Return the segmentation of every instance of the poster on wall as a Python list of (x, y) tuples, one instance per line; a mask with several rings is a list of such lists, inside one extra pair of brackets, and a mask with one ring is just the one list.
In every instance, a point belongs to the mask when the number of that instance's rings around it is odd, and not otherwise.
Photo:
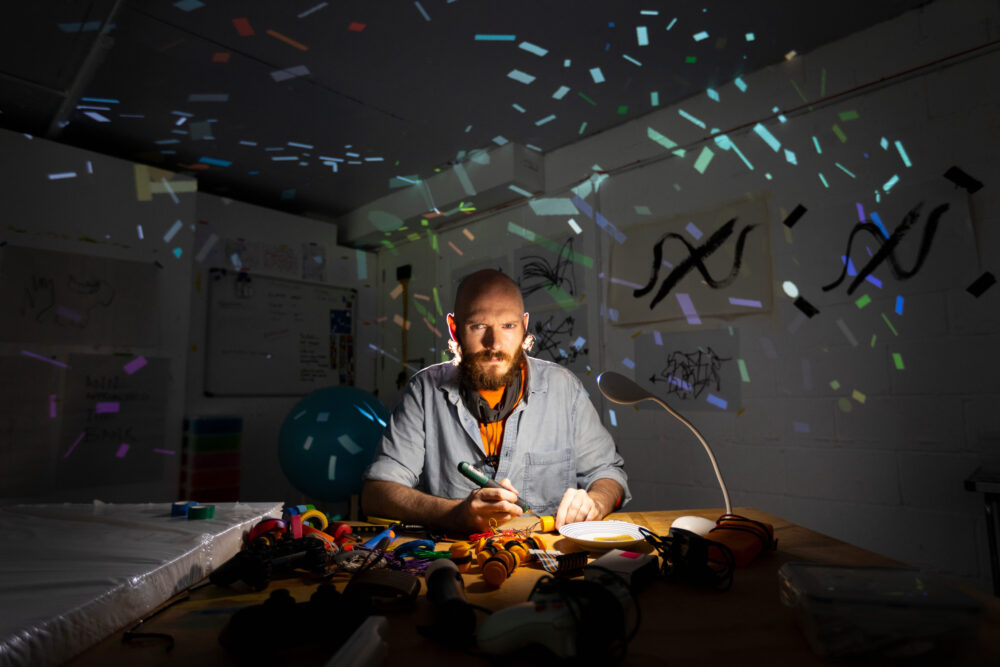
[(766, 197), (760, 197), (731, 203), (708, 210), (680, 215), (626, 229), (627, 243), (613, 245), (610, 258), (608, 299), (610, 307), (618, 311), (621, 325), (685, 319), (692, 324), (699, 324), (701, 317), (717, 317), (770, 312), (772, 299), (769, 230), (770, 213)]
[(8, 246), (0, 250), (0, 341), (22, 343), (154, 346), (160, 342), (160, 309), (156, 307), (158, 270), (153, 264), (31, 248)]
[(335, 308), (330, 310), (330, 368), (335, 371), (338, 375), (340, 385), (353, 385), (355, 369), (354, 362), (354, 335), (352, 319), (353, 307), (353, 300), (343, 296), (344, 303), (342, 308)]
[(727, 329), (677, 332), (671, 333), (645, 332), (635, 339), (635, 381), (679, 411), (736, 411), (741, 407), (741, 361), (739, 357), (739, 329)]
[(312, 242), (304, 242), (302, 245), (302, 280), (320, 282), (326, 282), (326, 272), (327, 254), (325, 245)]
[(584, 373), (588, 370), (590, 347), (588, 338), (587, 309), (582, 307), (569, 312), (560, 308), (529, 310), (529, 331), (534, 337), (534, 346), (530, 356), (559, 364), (578, 374)]
[(167, 395), (171, 383), (168, 359), (149, 359), (137, 370), (127, 369), (120, 356), (73, 354), (67, 359), (72, 372), (65, 375), (64, 409), (61, 420), (59, 441), (62, 447), (57, 456), (56, 482), (62, 487), (81, 487), (154, 481), (162, 478), (167, 457), (176, 456), (175, 443), (164, 443)]
[(272, 274), (293, 278), (297, 278), (297, 254), (293, 248), (283, 243), (266, 243), (261, 244), (261, 271)]
[(260, 268), (261, 260), (261, 246), (260, 242), (237, 238), (226, 238), (224, 242), (224, 252), (226, 266), (241, 271), (253, 271)]

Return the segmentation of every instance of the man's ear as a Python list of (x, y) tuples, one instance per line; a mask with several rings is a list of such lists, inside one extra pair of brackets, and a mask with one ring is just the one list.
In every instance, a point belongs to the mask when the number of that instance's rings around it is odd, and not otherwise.
[(526, 334), (528, 332), (529, 314), (530, 313), (525, 312), (523, 316), (523, 330)]
[(448, 326), (449, 332), (451, 339), (457, 342), (457, 325), (453, 313), (448, 313), (446, 317)]

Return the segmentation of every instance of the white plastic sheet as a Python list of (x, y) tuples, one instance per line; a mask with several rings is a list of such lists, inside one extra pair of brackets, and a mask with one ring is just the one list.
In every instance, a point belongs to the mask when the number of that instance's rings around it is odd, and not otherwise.
[(42, 666), (60, 664), (204, 578), (239, 550), (243, 533), (265, 516), (280, 516), (282, 503), (217, 503), (214, 520), (192, 520), (170, 516), (170, 504), (108, 504), (96, 501), (90, 504), (15, 505), (0, 507), (0, 618), (0, 667), (19, 665)]

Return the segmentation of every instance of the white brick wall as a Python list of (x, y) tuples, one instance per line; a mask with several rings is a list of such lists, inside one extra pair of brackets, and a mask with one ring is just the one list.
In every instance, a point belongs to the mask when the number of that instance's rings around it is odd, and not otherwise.
[[(772, 257), (774, 311), (689, 325), (682, 321), (651, 325), (665, 332), (736, 328), (750, 381), (741, 383), (742, 401), (723, 412), (688, 411), (683, 401), (670, 402), (694, 421), (714, 445), (736, 505), (751, 505), (877, 552), (990, 586), (981, 498), (962, 489), (962, 480), (980, 464), (1000, 464), (1000, 285), (975, 300), (964, 289), (987, 268), (1000, 277), (1000, 87), (993, 84), (1000, 60), (995, 50), (896, 80), (826, 104), (818, 103), (821, 72), (825, 69), (827, 95), (847, 90), (1000, 38), (1000, 8), (992, 1), (941, 0), (811, 53), (747, 76), (747, 93), (721, 81), (719, 104), (700, 94), (678, 106), (723, 130), (765, 117), (773, 106), (787, 109), (802, 104), (792, 80), (816, 106), (768, 127), (798, 157), (798, 165), (788, 164), (747, 129), (730, 136), (756, 168), (750, 172), (733, 153), (719, 150), (704, 175), (691, 168), (701, 143), (684, 159), (669, 158), (612, 175), (588, 201), (621, 229), (751, 196), (768, 196), (772, 213), (767, 225)], [(722, 500), (706, 457), (693, 437), (663, 414), (617, 406), (618, 427), (611, 428), (632, 477), (633, 509), (720, 507)], [(865, 283), (851, 296), (846, 293), (851, 277), (833, 291), (822, 291), (839, 273), (850, 229), (858, 222), (856, 203), (878, 213), (890, 231), (919, 200), (925, 200), (923, 219), (938, 202), (950, 201), (922, 270), (910, 280), (898, 280), (885, 263), (874, 272), (883, 287)], [(657, 109), (627, 124), (545, 155), (546, 196), (562, 196), (597, 164), (607, 169), (664, 156), (663, 149), (645, 137), (650, 126), (682, 144), (703, 136), (672, 107)], [(472, 223), (477, 243), (467, 243), (457, 230), (442, 235), (437, 255), (423, 240), (399, 251), (411, 261), (436, 268), (434, 280), (450, 305), (450, 279), (455, 268), (497, 257), (510, 263), (523, 240), (506, 232), (508, 220), (557, 240), (567, 235), (566, 216), (535, 217), (528, 207), (517, 207)], [(594, 270), (583, 272), (591, 366), (647, 378), (653, 362), (635, 356), (634, 327), (618, 326), (599, 315), (606, 298), (610, 237), (580, 216), (579, 251), (597, 260)], [(913, 266), (926, 224), (922, 219), (900, 243), (896, 255), (904, 269)], [(821, 313), (805, 321), (779, 286), (792, 279)], [(954, 164), (986, 185), (970, 196), (941, 177)], [(877, 244), (861, 235), (850, 253), (859, 270)], [(809, 210), (790, 232), (780, 222), (800, 202)], [(873, 192), (898, 173), (900, 183), (876, 203)], [(904, 167), (891, 141), (904, 144), (913, 166)], [(450, 237), (466, 252), (460, 259), (445, 246)], [(634, 248), (637, 261), (648, 262), (649, 248)], [(389, 322), (399, 304), (383, 298)], [(841, 143), (830, 129), (837, 122), (848, 139)], [(386, 332), (387, 348), (399, 334), (391, 325)], [(857, 120), (839, 120), (839, 112), (857, 111)], [(637, 362), (634, 372), (621, 367), (625, 356)], [(638, 215), (635, 205), (649, 206), (654, 216)], [(594, 395), (608, 425), (608, 405)], [(896, 314), (896, 296), (904, 296), (903, 315)], [(855, 301), (866, 293), (872, 301), (860, 308)], [(852, 332), (854, 345), (841, 330), (838, 319)], [(897, 370), (892, 353), (900, 354), (905, 368)], [(833, 165), (836, 161), (851, 169), (854, 179)], [(821, 139), (823, 154), (814, 151), (812, 137)], [(889, 151), (879, 147), (881, 137), (889, 139)], [(773, 356), (760, 340), (771, 341)]]

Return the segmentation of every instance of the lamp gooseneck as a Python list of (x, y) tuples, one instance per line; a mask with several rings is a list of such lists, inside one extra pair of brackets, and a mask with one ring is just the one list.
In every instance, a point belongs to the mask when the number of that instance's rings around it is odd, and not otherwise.
[(628, 378), (616, 372), (606, 371), (597, 376), (597, 384), (602, 394), (609, 400), (617, 404), (630, 405), (646, 400), (650, 400), (658, 404), (688, 428), (703, 446), (710, 460), (720, 486), (724, 500), (726, 513), (731, 515), (732, 511), (729, 495), (714, 453), (705, 439), (694, 425), (659, 398), (646, 390)]

